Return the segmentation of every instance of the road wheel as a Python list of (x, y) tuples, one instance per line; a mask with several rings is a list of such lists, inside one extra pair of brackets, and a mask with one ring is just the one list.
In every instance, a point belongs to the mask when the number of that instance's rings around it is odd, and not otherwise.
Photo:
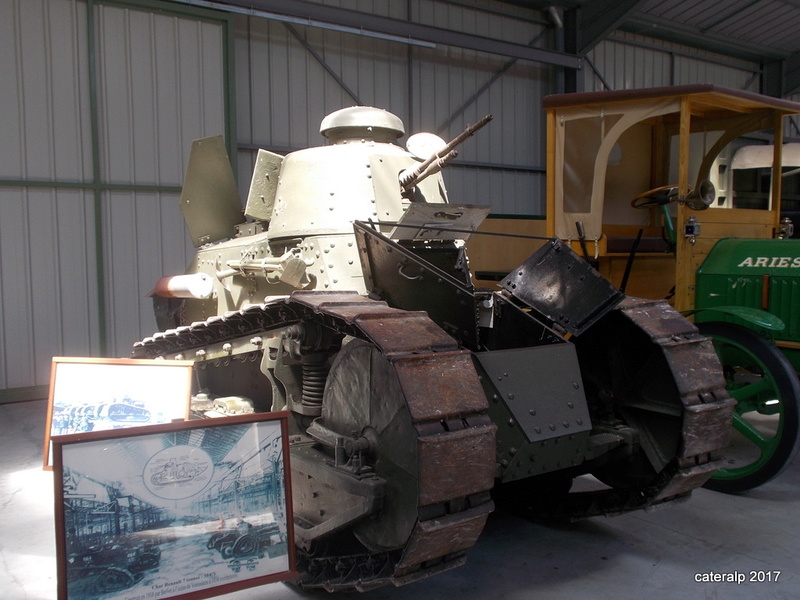
[(742, 492), (762, 485), (778, 475), (791, 461), (798, 449), (798, 406), (800, 402), (800, 383), (797, 374), (784, 354), (763, 337), (746, 328), (729, 323), (710, 322), (697, 324), (701, 333), (711, 338), (723, 368), (729, 394), (737, 401), (733, 419), (733, 429), (730, 443), (725, 453), (726, 466), (718, 470), (706, 484), (707, 488), (727, 493)]

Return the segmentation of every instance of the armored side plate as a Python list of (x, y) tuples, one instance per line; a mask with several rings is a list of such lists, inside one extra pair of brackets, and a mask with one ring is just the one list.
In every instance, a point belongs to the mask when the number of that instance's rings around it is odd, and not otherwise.
[(462, 231), (475, 231), (489, 213), (489, 207), (477, 206), (454, 205), (443, 203), (411, 203), (400, 221), (400, 226), (395, 227), (390, 233), (388, 237), (393, 240), (424, 239), (450, 240), (457, 239), (466, 241), (471, 234)]
[(195, 247), (233, 237), (236, 225), (244, 221), (243, 212), (231, 166), (221, 135), (197, 140), (193, 142), (180, 199), (180, 206)]
[(501, 281), (500, 286), (551, 321), (573, 334), (578, 335), (621, 301), (625, 295), (557, 238), (553, 238)]
[(267, 221), (271, 220), (281, 164), (283, 160), (283, 156), (261, 149), (258, 152), (245, 211), (245, 216), (261, 221)]

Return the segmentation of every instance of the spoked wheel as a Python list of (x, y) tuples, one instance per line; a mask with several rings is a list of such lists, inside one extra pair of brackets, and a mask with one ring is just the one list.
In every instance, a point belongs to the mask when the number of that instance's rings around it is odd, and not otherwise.
[(718, 470), (706, 484), (707, 488), (726, 493), (742, 492), (762, 485), (781, 473), (791, 461), (798, 449), (798, 405), (800, 401), (800, 382), (789, 360), (764, 338), (743, 327), (727, 323), (698, 323), (701, 333), (711, 338), (723, 368), (729, 394), (737, 401), (730, 443), (725, 453), (724, 467)]

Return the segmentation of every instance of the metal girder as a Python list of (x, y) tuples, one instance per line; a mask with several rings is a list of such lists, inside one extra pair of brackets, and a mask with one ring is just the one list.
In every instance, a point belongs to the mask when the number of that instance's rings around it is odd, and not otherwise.
[(750, 61), (761, 62), (771, 58), (777, 60), (785, 57), (776, 54), (776, 49), (751, 42), (744, 43), (740, 40), (674, 22), (666, 22), (653, 16), (641, 13), (637, 13), (628, 18), (618, 29), (660, 39), (666, 39), (673, 42), (722, 54), (732, 57)]
[(766, 60), (763, 61), (761, 70), (762, 76), (761, 93), (767, 94), (776, 97), (787, 97), (800, 91), (800, 54), (794, 54), (783, 59), (770, 61)]
[(797, 93), (798, 89), (800, 89), (800, 54), (794, 54), (783, 60), (783, 81), (782, 92), (786, 95)]
[(582, 69), (582, 59), (578, 56), (475, 35), (412, 22), (298, 0), (220, 0), (214, 3), (221, 6), (230, 5), (254, 11), (267, 12), (302, 19), (308, 19), (311, 26), (315, 21), (403, 38), (479, 51), (517, 59), (554, 65), (572, 69)]
[(611, 33), (620, 27), (645, 1), (641, 0), (618, 0), (611, 2), (604, 0), (591, 0), (580, 7), (578, 54), (584, 55), (601, 42)]

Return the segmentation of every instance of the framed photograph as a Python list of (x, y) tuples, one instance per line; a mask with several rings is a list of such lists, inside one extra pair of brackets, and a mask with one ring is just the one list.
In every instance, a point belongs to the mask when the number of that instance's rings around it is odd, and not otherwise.
[(52, 361), (49, 398), (44, 444), (43, 465), (47, 471), (52, 465), (50, 440), (52, 436), (171, 422), (175, 420), (187, 420), (189, 415), (192, 369), (192, 361), (55, 357)]
[(262, 413), (53, 437), (58, 595), (58, 600), (121, 600), (200, 599), (295, 577), (293, 530), (288, 458), (287, 413)]

